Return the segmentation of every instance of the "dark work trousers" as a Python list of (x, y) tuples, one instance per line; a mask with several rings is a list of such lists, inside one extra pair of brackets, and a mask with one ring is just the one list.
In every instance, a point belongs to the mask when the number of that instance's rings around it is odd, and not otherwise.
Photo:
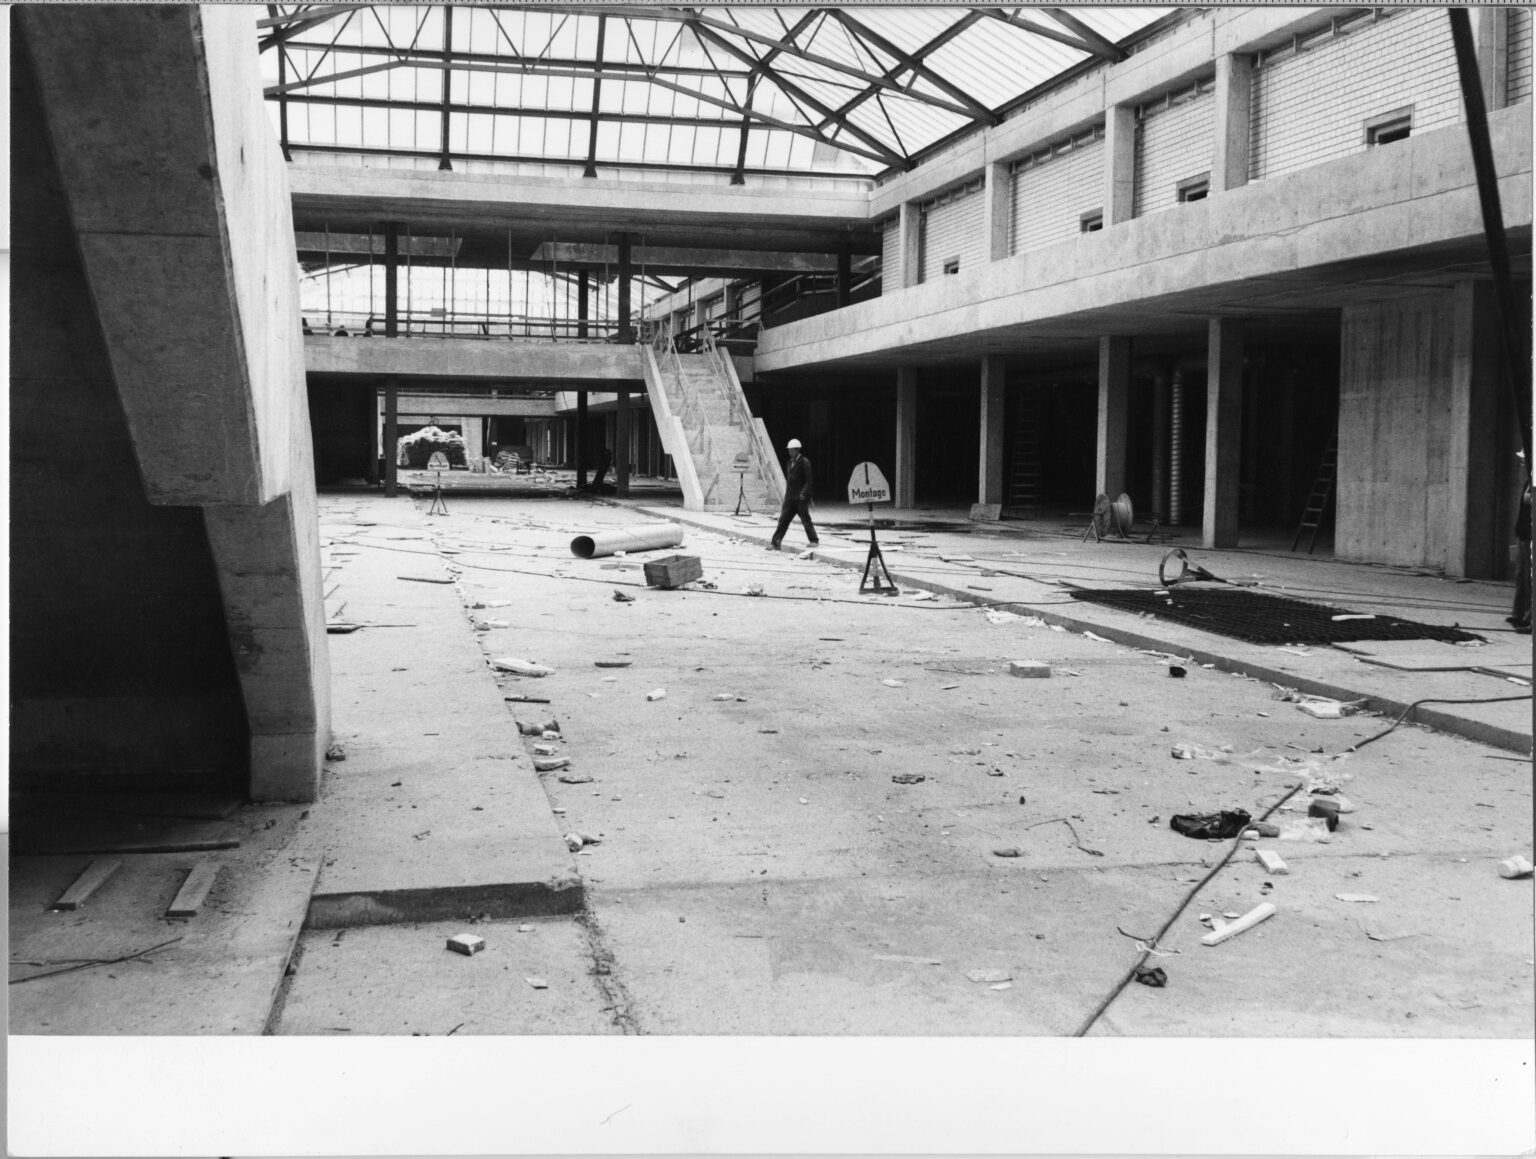
[(812, 546), (819, 542), (817, 534), (810, 515), (808, 500), (785, 496), (778, 524), (771, 542), (776, 546), (780, 544), (793, 518), (798, 514), (804, 528), (807, 539)]

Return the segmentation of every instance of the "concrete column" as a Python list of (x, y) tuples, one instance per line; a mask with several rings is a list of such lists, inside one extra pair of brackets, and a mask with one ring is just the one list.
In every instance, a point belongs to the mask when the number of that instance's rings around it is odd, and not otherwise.
[(900, 277), (895, 283), (903, 288), (919, 284), (920, 271), (921, 214), (917, 203), (903, 202), (900, 208), (898, 224), (899, 233)]
[(849, 305), (851, 301), (851, 254), (846, 245), (837, 253), (836, 282), (836, 303), (839, 308)]
[(386, 378), (384, 389), (385, 410), (384, 415), (383, 444), (385, 497), (395, 497), (398, 493), (398, 463), (397, 459), (398, 421), (398, 384), (395, 378)]
[(1004, 495), (1005, 360), (1002, 355), (988, 355), (982, 358), (980, 380), (980, 447), (977, 503), (985, 505), (1002, 504)]
[(1485, 105), (1489, 111), (1505, 107), (1508, 69), (1508, 17), (1511, 10), (1507, 7), (1489, 5), (1474, 8), (1469, 12)]
[(398, 308), (399, 224), (395, 222), (387, 222), (384, 228), (385, 337), (398, 337)]
[(896, 508), (911, 510), (916, 506), (915, 487), (916, 422), (917, 398), (916, 367), (904, 366), (897, 369), (896, 400), (896, 439), (894, 476), (892, 483)]
[(1150, 501), (1152, 512), (1160, 522), (1167, 523), (1170, 419), (1170, 373), (1165, 369), (1159, 369), (1153, 376), (1153, 435), (1152, 490)]
[(1099, 342), (1099, 387), (1096, 474), (1096, 490), (1114, 499), (1126, 491), (1128, 475), (1127, 470), (1129, 403), (1131, 376), (1131, 338), (1126, 336), (1104, 336)]
[(1207, 407), (1205, 450), (1205, 475), (1202, 544), (1205, 548), (1233, 547), (1238, 545), (1244, 340), (1244, 322), (1229, 318), (1212, 318), (1208, 325)]
[(589, 338), (590, 298), (590, 271), (582, 270), (578, 276), (578, 294), (577, 301), (578, 323), (578, 338), (583, 339)]
[(984, 248), (987, 260), (994, 261), (1008, 257), (1008, 238), (1012, 207), (1009, 165), (1005, 163), (991, 163), (986, 166), (983, 196), (983, 228)]
[(577, 392), (577, 410), (574, 458), (577, 488), (585, 487), (586, 482), (586, 447), (588, 416), (588, 391), (582, 390)]
[(623, 343), (634, 343), (631, 315), (632, 246), (629, 233), (620, 233), (618, 243), (618, 342)]
[(1448, 575), (1476, 578), (1496, 578), (1502, 574), (1501, 552), (1509, 531), (1500, 525), (1498, 503), (1499, 457), (1507, 453), (1505, 432), (1501, 425), (1501, 357), (1495, 293), (1491, 281), (1460, 281), (1454, 288), (1453, 338), (1447, 461), (1446, 548), (1445, 569)]
[(724, 317), (729, 320), (735, 320), (739, 312), (740, 302), (740, 290), (737, 283), (728, 281), (723, 290), (724, 312)]
[(1248, 182), (1249, 164), (1252, 58), (1245, 54), (1224, 54), (1217, 57), (1214, 95), (1216, 120), (1210, 186), (1213, 194), (1237, 188)]
[(1113, 106), (1106, 113), (1104, 224), (1108, 227), (1131, 219), (1134, 213), (1136, 124), (1133, 106)]
[(627, 497), (629, 493), (631, 414), (629, 404), (629, 392), (627, 388), (620, 388), (616, 396), (614, 461), (616, 493), (617, 497)]

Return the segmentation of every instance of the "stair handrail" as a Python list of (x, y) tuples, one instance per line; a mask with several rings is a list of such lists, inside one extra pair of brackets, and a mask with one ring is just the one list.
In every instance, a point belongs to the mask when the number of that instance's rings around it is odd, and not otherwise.
[(762, 420), (752, 415), (733, 360), (728, 350), (721, 349), (716, 352), (716, 364), (724, 392), (730, 401), (733, 413), (738, 412), (744, 416), (741, 426), (757, 453), (759, 471), (772, 504), (781, 504), (786, 492), (786, 485), (781, 464)]

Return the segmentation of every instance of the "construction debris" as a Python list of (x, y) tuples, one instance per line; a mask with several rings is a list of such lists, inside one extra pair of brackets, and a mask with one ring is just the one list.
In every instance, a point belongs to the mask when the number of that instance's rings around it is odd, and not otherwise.
[(493, 658), (490, 662), (495, 669), (529, 677), (541, 677), (553, 674), (553, 668), (525, 659), (511, 657)]
[(665, 689), (657, 688), (648, 693), (646, 698), (648, 702), (652, 702), (659, 701), (666, 698), (666, 693)]
[(1500, 876), (1509, 879), (1518, 879), (1533, 876), (1533, 866), (1532, 860), (1520, 855), (1515, 855), (1499, 863), (1499, 870)]
[(557, 778), (560, 783), (571, 784), (580, 784), (593, 783), (593, 778), (589, 775), (583, 774), (571, 773), (562, 775)]
[(548, 983), (544, 978), (528, 976), (524, 979), (532, 988), (541, 990), (548, 988)]
[(91, 862), (54, 904), (52, 909), (66, 911), (76, 910), (121, 867), (122, 861), (113, 859), (98, 859)]
[(1019, 847), (1001, 847), (993, 849), (993, 855), (1000, 858), (1017, 858), (1022, 856), (1023, 852)]
[(1029, 678), (1049, 678), (1052, 673), (1050, 664), (1044, 662), (1015, 660), (1009, 662), (1009, 672), (1011, 676)]
[(1334, 895), (1337, 900), (1348, 903), (1377, 903), (1381, 899), (1375, 895), (1355, 893), (1339, 893)]
[(1238, 919), (1213, 930), (1213, 932), (1202, 937), (1200, 942), (1206, 946), (1214, 946), (1249, 929), (1272, 916), (1278, 911), (1273, 903), (1263, 902)]
[(517, 721), (517, 726), (521, 735), (528, 736), (537, 736), (542, 738), (545, 733), (551, 732), (560, 733), (560, 726), (556, 719), (552, 718), (547, 721), (540, 723), (528, 723)]
[(1170, 827), (1188, 837), (1199, 839), (1223, 839), (1237, 836), (1250, 826), (1252, 818), (1246, 811), (1239, 809), (1199, 815), (1180, 814), (1170, 817)]
[(1270, 850), (1255, 850), (1257, 859), (1263, 866), (1265, 871), (1273, 875), (1285, 875), (1289, 873), (1288, 866), (1281, 856)]
[(1135, 968), (1134, 980), (1139, 983), (1154, 988), (1162, 988), (1166, 986), (1167, 978), (1166, 972), (1161, 967), (1153, 967), (1142, 964)]
[(599, 668), (622, 668), (629, 667), (633, 661), (627, 660), (611, 659), (594, 661), (594, 665)]
[(472, 956), (485, 948), (485, 942), (483, 938), (470, 934), (459, 934), (447, 938), (446, 949), (467, 956)]
[(996, 983), (1011, 981), (1011, 972), (1004, 968), (981, 968), (966, 971), (966, 977), (970, 980), (977, 983)]
[(536, 771), (541, 772), (555, 771), (569, 766), (571, 760), (566, 757), (544, 757), (536, 756), (533, 760)]
[(900, 773), (892, 776), (892, 782), (896, 784), (909, 785), (921, 783), (926, 780), (926, 776), (921, 774), (907, 773)]
[(634, 597), (615, 588), (612, 599), (616, 602), (634, 602)]

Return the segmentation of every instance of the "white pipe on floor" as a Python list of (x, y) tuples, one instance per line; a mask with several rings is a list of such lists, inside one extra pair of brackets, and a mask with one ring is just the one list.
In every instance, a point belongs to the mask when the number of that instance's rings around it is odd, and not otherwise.
[(619, 530), (593, 535), (578, 535), (571, 542), (571, 550), (576, 557), (586, 559), (608, 556), (618, 551), (641, 551), (679, 545), (683, 542), (683, 528), (676, 524), (667, 523), (640, 527), (632, 530)]

